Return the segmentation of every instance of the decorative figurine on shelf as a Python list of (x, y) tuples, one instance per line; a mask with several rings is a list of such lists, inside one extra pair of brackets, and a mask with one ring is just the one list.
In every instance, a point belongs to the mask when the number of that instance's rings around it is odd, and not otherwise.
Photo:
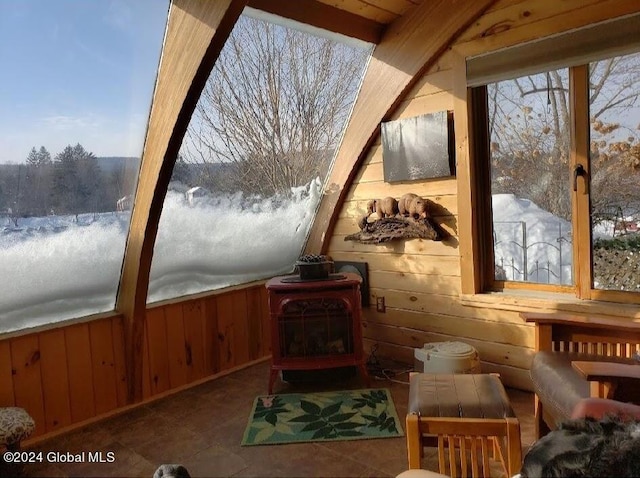
[(369, 215), (376, 213), (377, 218), (380, 219), (384, 217), (394, 217), (399, 213), (398, 202), (395, 198), (391, 197), (386, 197), (381, 200), (372, 200), (367, 203), (367, 210)]
[[(370, 200), (367, 204), (367, 214), (358, 221), (360, 232), (346, 236), (345, 240), (355, 241), (368, 244), (385, 242), (393, 240), (417, 238), (436, 240), (442, 240), (446, 235), (440, 226), (434, 222), (430, 213), (430, 202), (414, 193), (406, 193), (398, 200), (392, 197), (386, 197), (381, 200)], [(375, 213), (375, 219), (370, 223), (370, 216)]]
[(426, 218), (429, 216), (428, 209), (428, 201), (413, 193), (408, 193), (403, 195), (398, 202), (398, 208), (399, 212), (402, 216), (416, 218)]

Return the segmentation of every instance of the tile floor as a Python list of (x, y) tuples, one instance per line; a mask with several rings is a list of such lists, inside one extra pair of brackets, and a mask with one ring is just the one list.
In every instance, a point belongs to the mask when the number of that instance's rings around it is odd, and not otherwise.
[[(184, 465), (193, 477), (394, 477), (407, 468), (405, 438), (243, 447), (240, 444), (254, 398), (266, 392), (269, 363), (265, 362), (145, 405), (128, 412), (39, 444), (35, 450), (78, 453), (84, 451), (115, 452), (115, 463), (88, 464), (68, 463), (29, 465), (25, 466), (24, 475), (30, 477), (88, 477), (107, 476), (151, 478), (161, 463), (179, 463)], [(515, 411), (521, 422), (523, 453), (534, 439), (533, 394), (516, 390), (508, 390)], [(292, 385), (278, 381), (274, 392), (362, 388), (362, 382), (357, 376), (332, 382)], [(408, 385), (387, 380), (372, 380), (372, 387), (390, 388), (401, 422), (406, 414), (408, 395)], [(437, 470), (435, 450), (426, 449), (423, 468)], [(396, 379), (406, 381), (408, 377), (400, 375)]]

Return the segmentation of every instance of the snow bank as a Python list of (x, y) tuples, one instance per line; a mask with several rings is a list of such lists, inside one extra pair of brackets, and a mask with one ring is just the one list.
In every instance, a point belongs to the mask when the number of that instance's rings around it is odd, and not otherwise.
[[(152, 264), (149, 297), (150, 302), (242, 283), (288, 272), (299, 255), (313, 218), (321, 193), (320, 179), (316, 179), (306, 186), (292, 190), (290, 194), (269, 198), (245, 198), (241, 194), (200, 198), (191, 208), (182, 194), (169, 192), (163, 210)], [(20, 219), (16, 228), (8, 221), (0, 227), (0, 333), (110, 310), (114, 309), (129, 221), (129, 212)]]

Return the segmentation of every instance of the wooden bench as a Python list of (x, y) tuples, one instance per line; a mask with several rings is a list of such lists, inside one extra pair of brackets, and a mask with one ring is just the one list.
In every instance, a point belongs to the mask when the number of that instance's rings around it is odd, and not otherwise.
[(432, 374), (416, 373), (410, 375), (409, 405), (406, 420), (406, 433), (409, 469), (420, 469), (423, 447), (429, 445), (438, 447), (439, 473), (451, 476), (471, 476), (475, 478), (491, 476), (490, 458), (499, 463), (505, 476), (514, 476), (520, 469), (522, 459), (519, 421), (512, 409), (508, 397), (498, 376), (486, 374)]
[(536, 394), (535, 401), (536, 433), (538, 437), (557, 427), (557, 423), (570, 417), (572, 409), (580, 399), (589, 397), (614, 398), (624, 401), (636, 401), (638, 393), (634, 381), (640, 378), (640, 363), (637, 359), (640, 349), (640, 321), (633, 319), (618, 319), (603, 317), (560, 314), (521, 313), (526, 322), (535, 323), (535, 341), (536, 351), (531, 368), (531, 376)]

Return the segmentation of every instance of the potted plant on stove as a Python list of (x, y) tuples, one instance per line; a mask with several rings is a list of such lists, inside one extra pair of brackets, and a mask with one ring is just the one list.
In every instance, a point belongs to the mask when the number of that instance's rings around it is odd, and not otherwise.
[(307, 254), (302, 256), (296, 261), (295, 265), (301, 280), (318, 280), (327, 279), (330, 273), (334, 272), (334, 263), (330, 256), (325, 255), (311, 254)]

